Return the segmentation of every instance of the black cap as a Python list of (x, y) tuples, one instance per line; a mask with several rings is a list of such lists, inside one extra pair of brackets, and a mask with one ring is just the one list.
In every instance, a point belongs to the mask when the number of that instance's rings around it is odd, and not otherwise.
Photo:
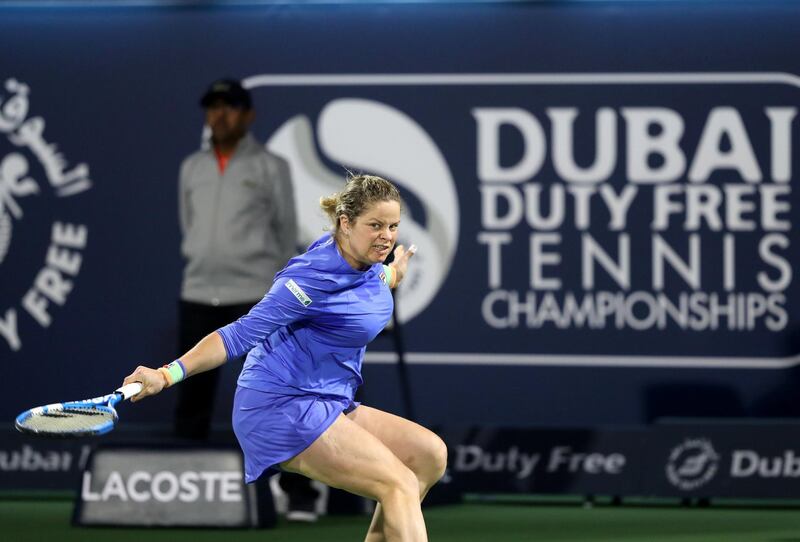
[(252, 105), (251, 97), (249, 92), (241, 86), (240, 82), (233, 79), (220, 79), (211, 84), (201, 99), (200, 104), (203, 108), (208, 108), (215, 100), (221, 100), (225, 103), (233, 107), (238, 107), (244, 109), (251, 109)]

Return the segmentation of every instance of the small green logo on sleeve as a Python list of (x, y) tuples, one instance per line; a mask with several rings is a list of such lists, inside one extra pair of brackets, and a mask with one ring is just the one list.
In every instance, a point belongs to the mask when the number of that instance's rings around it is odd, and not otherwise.
[(296, 283), (293, 279), (290, 279), (284, 284), (300, 302), (305, 306), (311, 305), (312, 301), (307, 295)]

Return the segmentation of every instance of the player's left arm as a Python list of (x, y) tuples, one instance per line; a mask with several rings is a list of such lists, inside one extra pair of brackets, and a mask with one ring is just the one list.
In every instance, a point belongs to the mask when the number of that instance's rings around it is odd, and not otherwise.
[(383, 266), (387, 277), (387, 284), (392, 288), (396, 288), (403, 279), (406, 273), (409, 261), (416, 251), (416, 246), (412, 244), (407, 250), (403, 245), (397, 245), (394, 252), (394, 260), (388, 265)]

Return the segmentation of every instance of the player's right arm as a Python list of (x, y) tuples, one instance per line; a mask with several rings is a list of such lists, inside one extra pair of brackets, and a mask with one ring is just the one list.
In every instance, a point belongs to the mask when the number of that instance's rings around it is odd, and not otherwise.
[[(221, 337), (217, 332), (213, 332), (204, 338), (180, 358), (179, 362), (173, 362), (183, 373), (180, 380), (199, 373), (210, 370), (224, 364), (227, 358), (226, 350)], [(136, 401), (161, 392), (164, 388), (168, 387), (174, 383), (174, 378), (170, 375), (170, 371), (139, 366), (133, 373), (124, 379), (123, 385), (139, 381), (143, 387), (142, 391), (130, 400)]]
[[(281, 327), (308, 317), (311, 310), (309, 306), (314, 302), (303, 289), (303, 285), (310, 293), (314, 290), (300, 278), (296, 277), (299, 284), (293, 279), (282, 278), (275, 281), (269, 293), (244, 316), (232, 323), (208, 335), (181, 357), (164, 368), (156, 369), (140, 366), (130, 375), (124, 379), (123, 384), (140, 382), (144, 389), (131, 400), (138, 400), (159, 393), (164, 389), (192, 375), (213, 369), (223, 364), (229, 359), (233, 359), (248, 352), (251, 348)], [(315, 301), (320, 304), (323, 300), (314, 295)]]

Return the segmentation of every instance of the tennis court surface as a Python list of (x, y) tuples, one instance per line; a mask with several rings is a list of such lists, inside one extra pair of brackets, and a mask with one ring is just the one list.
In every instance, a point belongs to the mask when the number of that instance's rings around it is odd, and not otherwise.
[[(645, 501), (631, 505), (615, 506), (600, 504), (587, 508), (576, 502), (551, 503), (537, 502), (467, 502), (463, 504), (437, 507), (425, 510), (431, 542), (504, 542), (509, 541), (608, 542), (630, 541), (653, 542), (800, 542), (800, 508), (727, 505), (702, 508), (655, 504)], [(149, 542), (212, 541), (330, 542), (363, 540), (369, 518), (354, 516), (323, 517), (317, 524), (288, 524), (281, 521), (276, 529), (261, 530), (83, 528), (71, 526), (72, 501), (56, 498), (43, 499), (6, 497), (0, 501), (0, 522), (3, 542), (86, 542), (114, 540), (120, 542), (145, 540)]]

